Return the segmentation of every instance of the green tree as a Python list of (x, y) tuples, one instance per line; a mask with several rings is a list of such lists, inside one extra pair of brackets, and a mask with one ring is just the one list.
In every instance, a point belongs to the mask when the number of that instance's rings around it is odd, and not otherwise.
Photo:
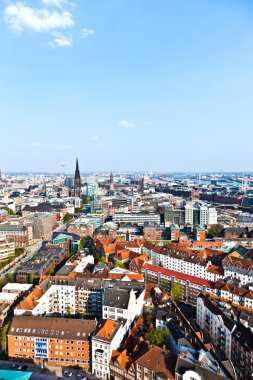
[(215, 224), (217, 225), (212, 225), (208, 231), (209, 235), (214, 236), (219, 236), (223, 228), (223, 226), (219, 224)]
[(9, 258), (0, 262), (0, 269), (2, 269), (13, 261), (13, 258)]
[(65, 224), (69, 223), (72, 219), (72, 216), (68, 213), (66, 213), (63, 218), (63, 220)]
[(82, 195), (82, 204), (84, 205), (88, 203), (88, 197), (86, 195)]
[(4, 325), (1, 331), (0, 338), (2, 339), (0, 339), (2, 347), (2, 350), (5, 352), (7, 352), (8, 338), (8, 333), (11, 323), (11, 321), (10, 321)]
[(145, 337), (150, 343), (155, 345), (161, 347), (164, 345), (166, 345), (170, 333), (168, 329), (153, 329), (151, 332), (147, 333)]
[(80, 250), (83, 250), (86, 244), (86, 239), (83, 237), (81, 237), (80, 246)]
[(36, 285), (40, 282), (39, 281), (36, 277), (35, 279), (34, 273), (30, 273), (28, 277), (28, 283), (35, 285)]
[(171, 296), (177, 301), (181, 301), (182, 299), (182, 284), (179, 282), (176, 281), (172, 283), (171, 292)]
[(8, 213), (8, 215), (14, 215), (14, 213), (12, 209), (8, 208), (6, 208), (6, 210)]
[(19, 257), (21, 255), (25, 252), (25, 248), (21, 247), (22, 248), (15, 248), (15, 257)]
[(126, 265), (123, 263), (119, 261), (116, 261), (114, 266), (117, 267), (122, 268), (126, 268)]
[(53, 276), (55, 273), (54, 269), (50, 269), (47, 273), (48, 276)]

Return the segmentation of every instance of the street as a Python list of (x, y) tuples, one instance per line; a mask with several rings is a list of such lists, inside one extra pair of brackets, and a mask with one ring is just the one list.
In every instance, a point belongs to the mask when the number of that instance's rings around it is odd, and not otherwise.
[[(33, 363), (24, 363), (27, 367), (24, 372), (33, 372), (29, 380), (57, 380), (67, 378), (64, 375), (64, 370), (69, 372), (72, 374), (68, 378), (74, 380), (78, 374), (82, 374), (87, 380), (97, 380), (97, 378), (91, 374), (85, 372), (80, 369), (70, 367), (48, 366), (43, 370), (37, 365)], [(10, 370), (10, 380), (11, 378), (11, 374), (13, 370), (11, 369), (11, 365), (14, 363), (20, 364), (20, 362), (0, 361), (0, 370)]]
[[(26, 250), (24, 256), (20, 258), (18, 258), (17, 262), (9, 264), (12, 266), (10, 268), (6, 270), (3, 268), (0, 272), (0, 281), (4, 279), (5, 276), (9, 274), (10, 275), (14, 274), (18, 270), (20, 266), (31, 259), (37, 251), (41, 248), (42, 244), (42, 241), (39, 241), (34, 244), (26, 248)], [(52, 235), (53, 233), (54, 232), (60, 232), (65, 230), (67, 226), (63, 224), (53, 230)]]
[(26, 261), (27, 261), (32, 258), (36, 251), (37, 252), (41, 246), (42, 242), (40, 241), (33, 245), (26, 248), (26, 254), (16, 262), (7, 270), (5, 270), (3, 269), (0, 276), (0, 281), (7, 275), (9, 274), (10, 275), (16, 272), (21, 265)]

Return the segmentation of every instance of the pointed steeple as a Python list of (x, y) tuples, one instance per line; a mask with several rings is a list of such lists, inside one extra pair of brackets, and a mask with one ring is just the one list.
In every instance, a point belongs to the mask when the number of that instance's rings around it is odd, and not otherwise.
[(113, 183), (114, 181), (114, 179), (113, 174), (111, 169), (110, 178), (110, 183)]
[(76, 158), (76, 165), (75, 174), (75, 178), (79, 177), (78, 178), (80, 177), (80, 173), (79, 168), (78, 158)]
[(74, 180), (74, 186), (75, 196), (77, 197), (81, 197), (81, 178), (79, 168), (78, 158), (76, 158), (76, 166)]

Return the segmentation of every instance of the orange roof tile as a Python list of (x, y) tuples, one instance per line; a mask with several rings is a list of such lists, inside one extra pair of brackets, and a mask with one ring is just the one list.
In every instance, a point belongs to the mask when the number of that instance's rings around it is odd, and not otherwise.
[(99, 324), (97, 333), (96, 334), (97, 337), (103, 338), (109, 340), (111, 340), (112, 336), (115, 332), (117, 329), (119, 325), (119, 322), (113, 320), (109, 320), (108, 318), (108, 320), (104, 320)]

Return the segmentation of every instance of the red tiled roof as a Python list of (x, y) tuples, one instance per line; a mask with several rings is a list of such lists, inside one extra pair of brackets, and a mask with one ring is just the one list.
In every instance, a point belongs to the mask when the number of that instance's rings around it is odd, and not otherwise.
[(223, 270), (217, 266), (211, 265), (209, 265), (207, 269), (207, 271), (212, 273), (217, 274), (221, 276), (225, 275), (224, 274)]
[(184, 273), (168, 269), (150, 264), (146, 263), (145, 265), (144, 263), (143, 269), (146, 269), (153, 272), (162, 274), (167, 276), (174, 277), (180, 280), (187, 281), (197, 285), (205, 286), (209, 288), (214, 288), (214, 283), (210, 281), (197, 277), (185, 274)]

